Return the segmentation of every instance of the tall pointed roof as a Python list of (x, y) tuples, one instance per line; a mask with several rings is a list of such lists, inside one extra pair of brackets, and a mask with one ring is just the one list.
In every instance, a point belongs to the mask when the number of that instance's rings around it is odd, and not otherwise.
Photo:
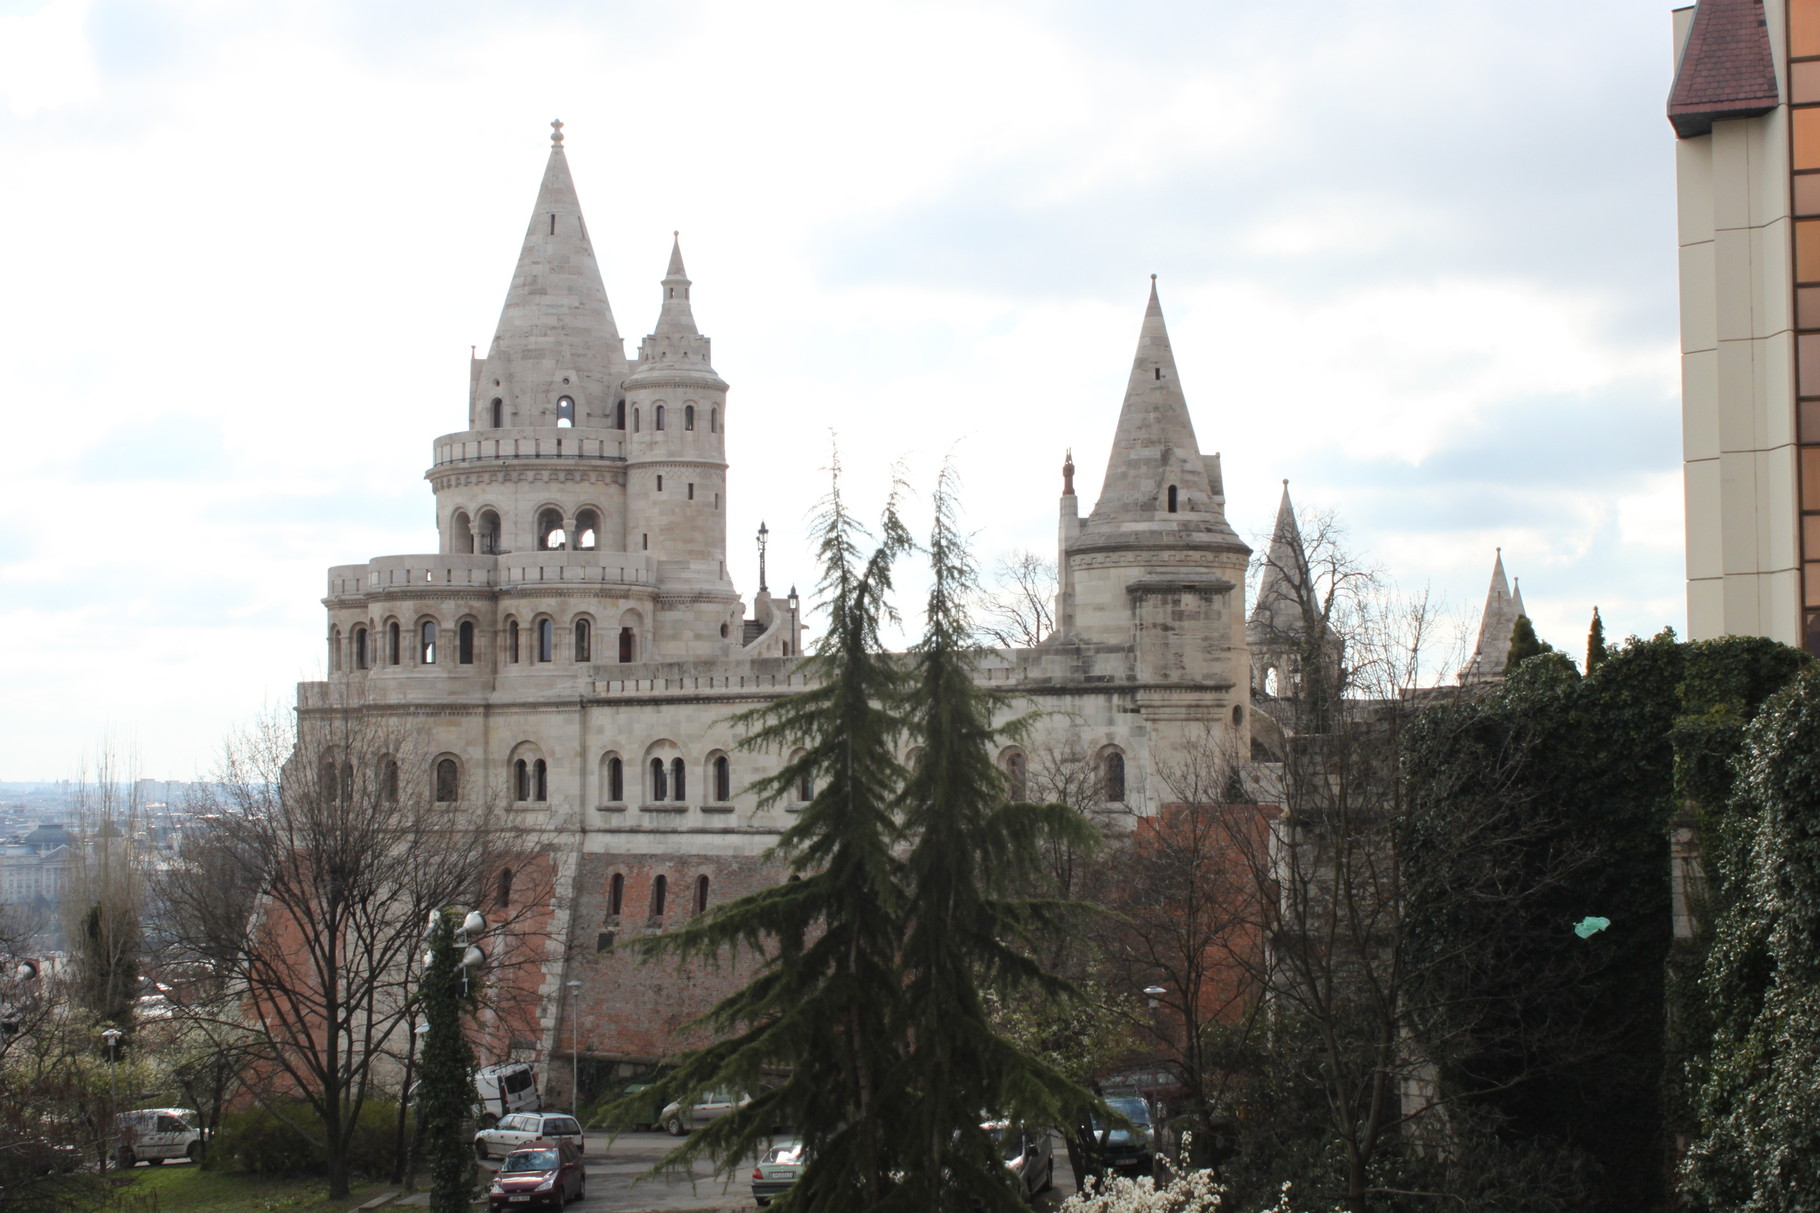
[(659, 319), (652, 335), (661, 338), (671, 337), (678, 338), (692, 337), (700, 335), (692, 313), (689, 291), (692, 284), (686, 273), (680, 248), (680, 232), (673, 232), (673, 245), (665, 276), (662, 281), (663, 296)]
[(673, 232), (673, 244), (662, 285), (660, 313), (654, 329), (641, 343), (638, 369), (626, 382), (633, 385), (647, 383), (657, 376), (670, 380), (681, 374), (685, 382), (700, 382), (707, 386), (726, 386), (712, 370), (710, 340), (700, 333), (693, 316), (690, 296), (692, 283), (687, 275), (680, 247), (680, 235)]
[(1305, 600), (1312, 580), (1306, 554), (1289, 490), (1289, 482), (1285, 479), (1265, 565), (1260, 578), (1258, 596), (1247, 628), (1259, 633), (1253, 645), (1267, 644), (1271, 639), (1300, 634), (1306, 630)]
[(1462, 683), (1481, 683), (1502, 679), (1509, 655), (1513, 631), (1517, 618), (1524, 613), (1520, 593), (1513, 595), (1502, 563), (1500, 547), (1497, 552), (1476, 646), (1471, 659), (1459, 676)]
[(1144, 544), (1141, 535), (1150, 534), (1173, 544), (1183, 543), (1185, 535), (1202, 534), (1210, 541), (1248, 551), (1225, 520), (1223, 507), (1210, 482), (1207, 463), (1200, 452), (1180, 381), (1153, 274), (1137, 348), (1099, 497), (1077, 543), (1096, 547), (1118, 534), (1123, 545)]
[(489, 355), (493, 357), (512, 345), (562, 343), (581, 356), (609, 342), (623, 358), (623, 348), (583, 217), (579, 200), (557, 129)]

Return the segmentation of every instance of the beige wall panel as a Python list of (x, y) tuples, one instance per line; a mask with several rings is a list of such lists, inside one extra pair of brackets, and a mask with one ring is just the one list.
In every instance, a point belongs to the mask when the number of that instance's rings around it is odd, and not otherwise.
[(1764, 337), (1781, 334), (1793, 328), (1792, 293), (1789, 287), (1788, 267), (1792, 264), (1792, 223), (1786, 217), (1752, 230), (1751, 236), (1753, 336)]
[(1761, 579), (1762, 616), (1766, 635), (1783, 643), (1798, 647), (1802, 644), (1800, 576), (1798, 571), (1791, 569), (1763, 575)]
[[(1729, 580), (1733, 575), (1758, 573), (1756, 532), (1757, 524), (1756, 509), (1758, 498), (1756, 453), (1752, 452), (1728, 452), (1720, 456), (1720, 536), (1723, 555), (1723, 570)], [(1727, 593), (1728, 630), (1741, 630), (1730, 622), (1732, 607), (1729, 587)]]
[(1718, 354), (1715, 349), (1686, 354), (1682, 358), (1683, 427), (1684, 458), (1689, 460), (1716, 458), (1720, 450), (1717, 394)]
[(1749, 123), (1734, 121), (1715, 122), (1710, 137), (1712, 148), (1712, 195), (1714, 228), (1719, 231), (1747, 227), (1752, 225), (1752, 142), (1746, 129)]
[[(1763, 226), (1789, 214), (1789, 193), (1788, 178), (1790, 170), (1786, 110), (1779, 109), (1759, 118), (1715, 122), (1715, 134), (1729, 128), (1738, 132), (1747, 149), (1745, 171), (1749, 192), (1749, 210), (1746, 222), (1752, 226)], [(1716, 226), (1727, 226), (1716, 218), (1720, 209), (1715, 201)], [(1715, 156), (1715, 171), (1719, 157)], [(1719, 188), (1715, 182), (1715, 197)]]
[(1720, 342), (1746, 340), (1756, 335), (1752, 303), (1757, 294), (1752, 257), (1755, 233), (1748, 229), (1720, 229), (1713, 242), (1716, 334)]
[(1706, 640), (1724, 636), (1723, 582), (1718, 579), (1689, 580), (1687, 589), (1688, 636), (1689, 640)]
[(1799, 565), (1797, 527), (1797, 458), (1791, 446), (1758, 453), (1756, 478), (1758, 494), (1756, 509), (1758, 521), (1758, 567), (1765, 572), (1792, 570)]
[(1683, 352), (1711, 349), (1717, 344), (1716, 325), (1714, 246), (1710, 241), (1683, 247), (1679, 253), (1681, 340)]
[(1745, 635), (1758, 635), (1765, 634), (1759, 611), (1759, 576), (1747, 575), (1728, 576), (1723, 580), (1724, 630), (1726, 634)]
[(1719, 342), (1717, 357), (1717, 413), (1720, 450), (1724, 452), (1752, 451), (1759, 448), (1758, 365), (1760, 342), (1740, 340)]
[(1711, 240), (1714, 232), (1712, 140), (1710, 136), (1676, 141), (1677, 208), (1678, 212), (1678, 243), (1684, 246)]
[(1795, 344), (1793, 331), (1785, 331), (1757, 341), (1753, 368), (1756, 396), (1755, 449), (1765, 449), (1791, 441), (1794, 403)]

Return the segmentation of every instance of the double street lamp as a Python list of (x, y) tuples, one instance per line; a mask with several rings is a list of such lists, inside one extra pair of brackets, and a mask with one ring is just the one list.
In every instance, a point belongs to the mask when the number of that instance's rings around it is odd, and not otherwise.
[(118, 1121), (116, 1080), (117, 1046), (124, 1033), (113, 1027), (109, 1027), (101, 1034), (107, 1045), (108, 1053), (109, 1097), (108, 1107), (109, 1141), (108, 1158), (102, 1159), (101, 1168), (104, 1173), (109, 1161), (117, 1152)]

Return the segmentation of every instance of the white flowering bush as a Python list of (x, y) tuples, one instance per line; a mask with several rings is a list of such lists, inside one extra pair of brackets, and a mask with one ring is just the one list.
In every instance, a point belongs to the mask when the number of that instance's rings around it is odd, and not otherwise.
[[(1227, 1190), (1209, 1169), (1191, 1170), (1188, 1166), (1189, 1135), (1183, 1134), (1180, 1155), (1181, 1164), (1167, 1185), (1159, 1187), (1151, 1177), (1129, 1178), (1112, 1176), (1087, 1178), (1079, 1192), (1065, 1200), (1060, 1207), (1061, 1213), (1220, 1213)], [(1292, 1184), (1284, 1182), (1275, 1205), (1259, 1213), (1294, 1213), (1289, 1201)]]

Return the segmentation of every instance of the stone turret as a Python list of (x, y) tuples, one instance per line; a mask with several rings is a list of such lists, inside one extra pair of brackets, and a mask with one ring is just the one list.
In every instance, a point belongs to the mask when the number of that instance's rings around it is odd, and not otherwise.
[(1303, 687), (1305, 662), (1321, 660), (1329, 677), (1324, 686), (1334, 688), (1342, 659), (1341, 643), (1325, 620), (1320, 618), (1320, 603), (1287, 483), (1286, 479), (1256, 600), (1247, 624), (1248, 643), (1252, 655), (1253, 691), (1277, 697), (1296, 697)]
[(1509, 655), (1516, 620), (1525, 613), (1519, 587), (1514, 593), (1507, 579), (1499, 548), (1494, 560), (1494, 567), (1475, 649), (1469, 662), (1459, 677), (1464, 685), (1502, 680)]

